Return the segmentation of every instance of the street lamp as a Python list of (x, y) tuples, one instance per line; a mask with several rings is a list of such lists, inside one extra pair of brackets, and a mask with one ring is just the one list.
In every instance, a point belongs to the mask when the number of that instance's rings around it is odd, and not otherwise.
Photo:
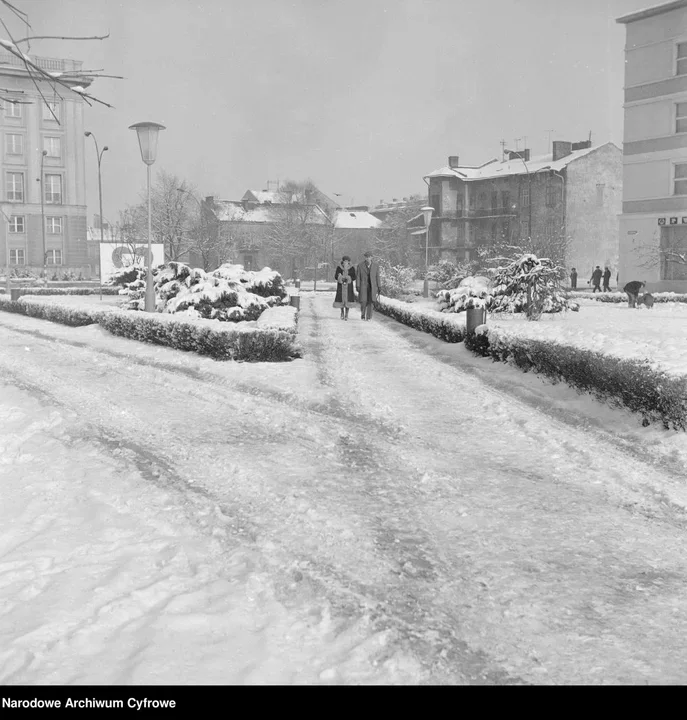
[(142, 158), (147, 167), (148, 224), (148, 238), (147, 271), (145, 298), (145, 312), (155, 312), (155, 302), (152, 273), (152, 250), (151, 246), (152, 228), (151, 197), (151, 166), (156, 160), (158, 137), (159, 131), (165, 129), (163, 125), (151, 122), (143, 122), (131, 125), (128, 129), (136, 129)]
[(515, 155), (523, 162), (527, 173), (528, 187), (528, 195), (529, 199), (528, 208), (528, 228), (530, 239), (533, 237), (532, 228), (532, 206), (531, 183), (531, 178), (528, 166), (524, 158), (520, 152), (505, 149), (504, 152)]
[(423, 289), (423, 296), (427, 299), (429, 296), (428, 267), (428, 248), (430, 227), (433, 211), (434, 213), (434, 208), (430, 206), (426, 206), (420, 209), (424, 216), (426, 240), (425, 275)]
[(85, 131), (85, 137), (92, 137), (95, 144), (98, 167), (99, 208), (100, 216), (100, 226), (101, 246), (98, 253), (99, 267), (100, 299), (102, 302), (102, 266), (101, 262), (102, 244), (104, 243), (103, 228), (102, 188), (101, 175), (101, 162), (104, 152), (109, 150), (108, 146), (104, 146), (101, 152), (99, 150), (97, 140), (94, 134), (89, 131)]
[(46, 287), (48, 283), (47, 276), (47, 254), (45, 230), (44, 196), (44, 159), (47, 154), (47, 150), (43, 149), (41, 157), (40, 190), (41, 198), (42, 235), (43, 253), (43, 270)]

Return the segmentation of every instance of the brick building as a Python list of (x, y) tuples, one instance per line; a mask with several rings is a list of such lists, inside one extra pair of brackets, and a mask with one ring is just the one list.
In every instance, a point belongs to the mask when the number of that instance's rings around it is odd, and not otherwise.
[(480, 166), (461, 166), (458, 156), (450, 156), (448, 165), (426, 175), (429, 205), (434, 208), (429, 241), (433, 261), (442, 258), (454, 260), (477, 259), (479, 248), (503, 240), (515, 243), (529, 237), (540, 244), (566, 245), (565, 262), (568, 267), (577, 267), (581, 279), (597, 265), (608, 265), (615, 274), (618, 263), (617, 217), (621, 208), (622, 162), (620, 149), (610, 142), (593, 148), (589, 142), (576, 143), (555, 141), (549, 154), (531, 157), (528, 149), (510, 153), (501, 161), (494, 159)]

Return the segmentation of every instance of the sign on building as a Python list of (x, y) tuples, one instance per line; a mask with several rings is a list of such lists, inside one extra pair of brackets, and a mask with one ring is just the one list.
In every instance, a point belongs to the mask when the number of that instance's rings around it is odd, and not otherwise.
[[(123, 268), (135, 266), (146, 267), (147, 244), (136, 245), (108, 243), (99, 243), (102, 278), (106, 279), (114, 272)], [(151, 247), (153, 268), (164, 263), (164, 244), (153, 243)]]

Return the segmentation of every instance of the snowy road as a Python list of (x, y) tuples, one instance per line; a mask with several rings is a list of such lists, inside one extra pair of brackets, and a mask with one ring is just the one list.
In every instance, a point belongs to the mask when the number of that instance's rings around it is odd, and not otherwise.
[(560, 421), (483, 382), (474, 373), (427, 355), (389, 319), (340, 321), (329, 296), (303, 299), (300, 327), (307, 358), (284, 365), (256, 366), (222, 364), (110, 337), (96, 327), (67, 329), (29, 318), (0, 313), (0, 618), (0, 683), (70, 682), (135, 683), (683, 683), (687, 681), (687, 606), (681, 598), (687, 574), (684, 555), (687, 497), (679, 477), (624, 454), (601, 434)]

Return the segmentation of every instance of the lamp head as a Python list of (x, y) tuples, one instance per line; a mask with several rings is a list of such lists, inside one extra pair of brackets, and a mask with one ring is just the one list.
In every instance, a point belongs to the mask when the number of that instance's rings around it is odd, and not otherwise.
[(429, 227), (431, 220), (432, 215), (434, 211), (434, 208), (430, 206), (426, 206), (421, 209), (422, 214), (423, 212), (426, 227)]
[(135, 129), (137, 132), (142, 159), (145, 164), (152, 165), (156, 160), (158, 137), (159, 131), (166, 127), (158, 123), (150, 122), (142, 122), (133, 125), (128, 129)]
[(89, 137), (93, 134), (89, 131), (87, 131), (83, 134), (85, 134), (85, 137)]

